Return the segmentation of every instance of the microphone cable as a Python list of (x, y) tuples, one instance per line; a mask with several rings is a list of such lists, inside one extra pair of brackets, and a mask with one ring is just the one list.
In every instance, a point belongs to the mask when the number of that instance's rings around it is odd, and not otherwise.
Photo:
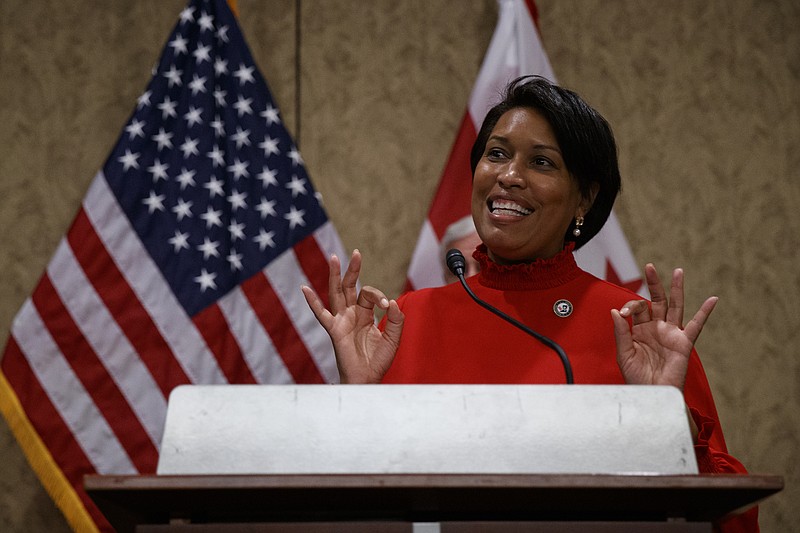
[(536, 339), (554, 351), (559, 357), (563, 365), (567, 384), (574, 384), (573, 377), (572, 368), (568, 358), (562, 347), (553, 340), (534, 331), (517, 320), (477, 297), (467, 284), (464, 275), (466, 265), (464, 257), (460, 250), (456, 249), (450, 249), (446, 255), (446, 263), (450, 271), (457, 276), (461, 284), (468, 294), (477, 304), (522, 330)]

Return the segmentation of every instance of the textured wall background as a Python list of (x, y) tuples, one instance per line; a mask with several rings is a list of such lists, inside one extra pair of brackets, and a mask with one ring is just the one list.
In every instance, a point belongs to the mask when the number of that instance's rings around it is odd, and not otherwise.
[[(762, 505), (763, 531), (800, 531), (800, 488), (800, 335), (798, 238), (800, 227), (800, 8), (794, 0), (676, 0), (660, 6), (642, 1), (538, 0), (543, 41), (560, 82), (582, 94), (609, 119), (618, 137), (625, 189), (616, 210), (638, 261), (653, 261), (663, 270), (682, 265), (687, 271), (688, 306), (695, 309), (708, 293), (722, 298), (699, 343), (730, 448), (753, 472), (785, 475), (788, 488)], [(292, 131), (299, 132), (299, 143), (310, 172), (347, 247), (359, 247), (365, 254), (364, 282), (398, 294), (410, 255), (496, 20), (495, 0), (448, 1), (444, 0), (301, 0), (300, 11), (301, 48), (295, 49), (296, 0), (238, 0), (241, 22), (247, 39)], [(4, 345), (13, 316), (30, 293), (73, 216), (92, 177), (102, 165), (145, 84), (184, 0), (138, 0), (134, 2), (4, 0), (0, 5), (0, 230), (0, 342)], [(0, 531), (66, 531), (64, 522), (33, 475), (4, 423), (0, 421)], [(295, 86), (295, 53), (300, 53), (300, 91)]]

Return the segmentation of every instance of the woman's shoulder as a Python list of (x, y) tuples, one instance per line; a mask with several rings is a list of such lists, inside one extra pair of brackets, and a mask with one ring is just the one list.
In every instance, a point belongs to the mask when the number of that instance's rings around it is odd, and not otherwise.
[(632, 300), (649, 299), (638, 293), (644, 286), (644, 282), (641, 278), (618, 283), (600, 278), (583, 270), (578, 282), (584, 286), (583, 290), (589, 294), (598, 297), (612, 299), (623, 303)]
[(401, 308), (406, 308), (419, 305), (429, 305), (444, 302), (448, 302), (452, 303), (454, 299), (458, 299), (465, 294), (464, 288), (460, 284), (460, 282), (455, 282), (450, 284), (436, 287), (425, 288), (408, 291), (400, 295), (397, 299), (398, 304)]

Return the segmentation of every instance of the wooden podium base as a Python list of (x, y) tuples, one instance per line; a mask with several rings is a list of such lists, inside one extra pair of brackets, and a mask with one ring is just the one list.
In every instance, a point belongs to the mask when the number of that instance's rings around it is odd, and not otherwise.
[(136, 528), (136, 533), (510, 533), (566, 533), (581, 532), (604, 533), (711, 533), (713, 528), (710, 523), (690, 522), (588, 522), (453, 522), (412, 524), (408, 523), (376, 522), (254, 524), (141, 525)]
[(389, 475), (209, 475), (87, 476), (85, 489), (119, 533), (192, 532), (230, 531), (237, 532), (349, 532), (372, 531), (427, 533), (513, 531), (559, 532), (580, 530), (605, 531), (709, 532), (713, 522), (749, 507), (784, 488), (781, 476), (745, 475), (491, 475), (449, 474), (433, 475), (397, 474)]

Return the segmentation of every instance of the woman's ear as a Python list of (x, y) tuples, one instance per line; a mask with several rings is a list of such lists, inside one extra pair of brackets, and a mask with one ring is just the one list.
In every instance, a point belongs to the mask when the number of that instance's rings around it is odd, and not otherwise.
[(598, 182), (592, 182), (589, 191), (587, 195), (582, 195), (581, 201), (579, 205), (580, 212), (580, 216), (585, 216), (590, 210), (597, 195), (599, 191), (600, 185)]

